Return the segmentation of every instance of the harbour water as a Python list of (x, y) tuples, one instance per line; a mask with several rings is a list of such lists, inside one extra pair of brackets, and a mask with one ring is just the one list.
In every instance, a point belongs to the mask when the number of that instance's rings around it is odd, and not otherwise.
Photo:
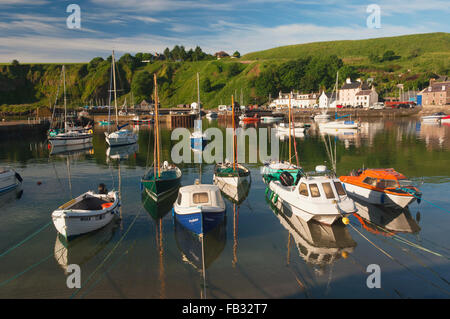
[[(0, 198), (0, 298), (356, 298), (448, 298), (450, 294), (450, 126), (426, 125), (414, 118), (363, 121), (361, 132), (328, 133), (337, 144), (337, 173), (341, 175), (360, 167), (392, 167), (414, 181), (422, 191), (424, 200), (419, 204), (415, 202), (405, 211), (387, 211), (360, 203), (358, 215), (350, 216), (350, 225), (337, 224), (331, 227), (302, 221), (287, 212), (276, 210), (265, 198), (265, 187), (260, 174), (260, 164), (247, 164), (251, 171), (252, 181), (247, 198), (237, 206), (226, 199), (227, 210), (225, 220), (203, 238), (206, 274), (203, 278), (200, 239), (174, 223), (170, 205), (154, 206), (142, 196), (139, 182), (153, 156), (153, 137), (149, 127), (140, 127), (138, 145), (109, 152), (102, 130), (96, 127), (92, 146), (81, 151), (52, 154), (44, 135), (0, 140), (0, 166), (13, 166), (23, 178), (22, 192), (7, 193)], [(69, 243), (59, 238), (51, 220), (51, 212), (63, 203), (89, 189), (96, 190), (99, 183), (105, 183), (109, 189), (120, 189), (122, 200), (120, 218), (99, 231), (77, 238)], [(307, 171), (328, 160), (323, 140), (313, 126), (305, 135), (296, 139), (300, 162)], [(81, 289), (69, 289), (66, 284), (69, 264), (78, 264), (81, 268)], [(193, 184), (199, 173), (197, 164), (182, 164), (182, 185)], [(368, 288), (367, 279), (371, 273), (366, 268), (373, 264), (379, 265), (381, 272), (381, 288)], [(173, 144), (170, 140), (171, 130), (162, 128), (162, 159), (168, 159)], [(214, 165), (203, 164), (201, 181), (211, 184)], [(287, 139), (279, 144), (282, 157), (287, 157)], [(215, 126), (224, 129), (222, 123), (204, 121), (204, 127)], [(36, 235), (22, 244), (23, 239), (38, 231)]]

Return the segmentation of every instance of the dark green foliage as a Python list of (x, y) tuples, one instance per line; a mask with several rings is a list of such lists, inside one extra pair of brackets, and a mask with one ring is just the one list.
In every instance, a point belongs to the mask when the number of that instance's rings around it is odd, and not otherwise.
[(211, 91), (212, 91), (211, 82), (209, 78), (205, 78), (202, 82), (201, 86), (201, 90), (207, 93)]
[(134, 98), (136, 103), (140, 103), (143, 99), (149, 100), (153, 90), (153, 77), (148, 71), (142, 71), (135, 74), (132, 81), (131, 86), (131, 91), (133, 92)]
[(400, 58), (400, 56), (397, 56), (393, 50), (388, 50), (383, 54), (382, 59), (383, 62), (388, 61), (390, 61), (395, 60)]

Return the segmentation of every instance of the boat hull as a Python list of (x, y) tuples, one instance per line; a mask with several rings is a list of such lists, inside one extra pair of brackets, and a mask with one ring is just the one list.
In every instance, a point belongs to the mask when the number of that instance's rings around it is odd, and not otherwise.
[(381, 205), (394, 208), (397, 207), (404, 208), (406, 207), (415, 200), (415, 197), (411, 195), (399, 195), (391, 194), (375, 190), (362, 187), (348, 183), (342, 182), (348, 194), (357, 198), (365, 202), (372, 204)]
[(0, 193), (4, 193), (14, 189), (16, 188), (21, 184), (19, 180), (17, 179), (15, 171), (11, 170), (7, 170), (7, 171), (0, 173)]
[(174, 216), (177, 222), (187, 229), (197, 234), (205, 234), (216, 227), (224, 218), (226, 210), (208, 210), (204, 208), (202, 210), (189, 213), (178, 213), (175, 208), (173, 210)]
[(52, 137), (49, 137), (49, 141), (52, 145), (53, 146), (57, 147), (58, 146), (64, 146), (77, 145), (91, 143), (92, 141), (92, 134), (86, 134), (85, 136), (79, 137), (60, 137), (56, 136)]
[(116, 146), (120, 146), (133, 144), (137, 142), (137, 136), (134, 134), (128, 134), (124, 136), (119, 136), (121, 135), (116, 134), (116, 132), (109, 134), (105, 132), (105, 138), (108, 145), (112, 147)]
[[(161, 200), (170, 195), (174, 189), (180, 188), (181, 172), (178, 167), (173, 171), (168, 172), (164, 170), (161, 174), (161, 178), (155, 180), (153, 177), (153, 169), (152, 167), (142, 179), (141, 183), (147, 194), (151, 198), (156, 201)], [(174, 176), (168, 176), (172, 174)]]

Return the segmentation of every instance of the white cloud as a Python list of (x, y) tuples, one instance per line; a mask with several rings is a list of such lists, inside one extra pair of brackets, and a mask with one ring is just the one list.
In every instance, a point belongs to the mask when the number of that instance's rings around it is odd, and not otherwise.
[(200, 36), (193, 36), (185, 35), (178, 37), (166, 37), (144, 34), (127, 37), (117, 37), (112, 39), (100, 38), (69, 38), (42, 36), (34, 37), (29, 36), (15, 37), (0, 37), (0, 43), (5, 43), (0, 53), (0, 61), (8, 62), (15, 58), (22, 62), (77, 62), (88, 61), (96, 56), (108, 56), (113, 49), (117, 51), (119, 55), (126, 52), (134, 53), (139, 52), (162, 52), (165, 47), (171, 47), (177, 44), (181, 44), (188, 48), (200, 45), (204, 51), (212, 53), (221, 50), (232, 52), (237, 49), (241, 54), (279, 46), (320, 41), (339, 40), (351, 40), (419, 33), (438, 31), (422, 26), (412, 29), (406, 27), (392, 26), (385, 26), (381, 29), (369, 29), (358, 26), (338, 27), (328, 27), (309, 24), (294, 24), (278, 26), (273, 28), (234, 24), (232, 28), (223, 32)]

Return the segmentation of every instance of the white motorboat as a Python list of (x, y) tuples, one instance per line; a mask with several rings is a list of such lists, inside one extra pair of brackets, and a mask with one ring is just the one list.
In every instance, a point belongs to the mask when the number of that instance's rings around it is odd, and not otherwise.
[(331, 115), (330, 115), (326, 113), (320, 113), (322, 114), (318, 114), (314, 116), (314, 121), (318, 122), (322, 122), (331, 120)]
[(433, 115), (424, 116), (421, 118), (423, 122), (434, 123), (438, 123), (440, 122), (442, 118), (449, 116), (443, 112), (437, 112), (435, 113), (431, 114)]
[(61, 235), (68, 239), (74, 236), (83, 234), (100, 229), (110, 223), (114, 216), (118, 211), (120, 204), (118, 192), (112, 191), (106, 194), (97, 194), (91, 191), (89, 191), (71, 200), (61, 206), (52, 213), (52, 219), (55, 227)]
[(331, 121), (323, 123), (319, 123), (319, 129), (356, 129), (360, 126), (359, 122), (350, 120), (337, 120), (335, 121)]
[(206, 115), (206, 118), (209, 119), (217, 119), (218, 117), (218, 113), (214, 112), (210, 111), (212, 112), (208, 112)]
[(23, 181), (21, 176), (14, 170), (10, 168), (1, 168), (0, 166), (0, 193), (6, 192), (10, 190), (14, 189), (21, 185), (22, 181)]
[(271, 198), (275, 203), (279, 201), (296, 215), (306, 221), (315, 220), (325, 224), (330, 225), (341, 218), (357, 211), (354, 201), (348, 197), (346, 192), (338, 178), (335, 177), (333, 173), (327, 170), (325, 166), (321, 165), (316, 167), (316, 172), (304, 174), (297, 183), (285, 184), (287, 179), (280, 176), (280, 180), (270, 180), (269, 187), (272, 192)]
[[(294, 135), (298, 136), (303, 135), (304, 131), (305, 133), (305, 128), (303, 123), (293, 123), (292, 125), (291, 123), (290, 133), (292, 136)], [(279, 123), (275, 128), (277, 132), (278, 135), (288, 135), (289, 133), (289, 124), (287, 123)]]
[(263, 116), (262, 118), (261, 116), (261, 121), (265, 123), (273, 123), (283, 121), (284, 117), (278, 116)]
[(105, 132), (105, 137), (106, 141), (111, 147), (116, 146), (128, 145), (133, 144), (137, 142), (137, 136), (133, 132), (126, 129), (120, 129), (120, 130), (110, 133)]
[(198, 179), (194, 185), (180, 187), (177, 200), (174, 205), (174, 211), (176, 220), (186, 228), (197, 234), (202, 234), (206, 233), (217, 225), (223, 219), (226, 209), (225, 203), (222, 197), (219, 187), (215, 185), (207, 184), (200, 184)]

